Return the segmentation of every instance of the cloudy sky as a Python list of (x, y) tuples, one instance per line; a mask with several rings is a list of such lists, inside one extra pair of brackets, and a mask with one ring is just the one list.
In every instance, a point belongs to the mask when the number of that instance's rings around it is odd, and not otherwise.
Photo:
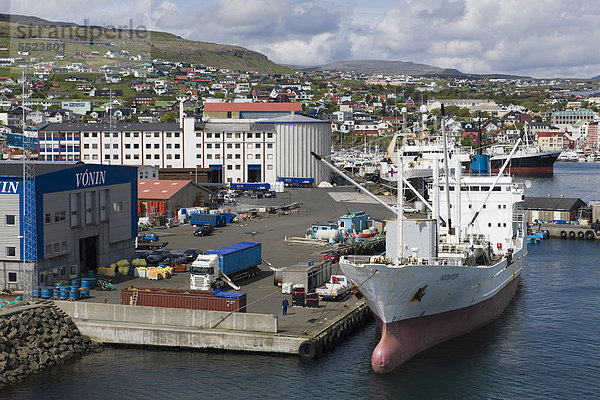
[(263, 53), (277, 63), (300, 65), (319, 65), (334, 61), (357, 59), (379, 59), (418, 62), (446, 68), (455, 68), (468, 73), (505, 73), (544, 77), (566, 77), (589, 78), (600, 74), (600, 53), (595, 45), (600, 39), (600, 1), (594, 0), (316, 0), (107, 0), (95, 2), (68, 0), (0, 0), (0, 12), (33, 15), (50, 20), (83, 23), (86, 18), (93, 24), (104, 25), (141, 25), (176, 34), (188, 39), (238, 45)]

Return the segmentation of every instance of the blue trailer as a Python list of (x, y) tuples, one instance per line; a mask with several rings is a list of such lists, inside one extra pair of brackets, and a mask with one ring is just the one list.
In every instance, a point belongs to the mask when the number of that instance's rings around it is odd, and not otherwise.
[(230, 183), (230, 189), (235, 190), (270, 190), (271, 186), (269, 183), (246, 182), (245, 182), (243, 183)]
[(249, 242), (241, 242), (236, 244), (213, 250), (208, 250), (205, 254), (217, 254), (219, 257), (219, 266), (220, 270), (234, 280), (233, 275), (250, 267), (255, 267), (261, 263), (261, 243)]
[(310, 186), (314, 185), (314, 178), (308, 177), (278, 177), (277, 180), (279, 182), (283, 182), (287, 186)]
[(211, 225), (215, 227), (222, 227), (226, 226), (227, 222), (227, 218), (222, 214), (211, 214), (195, 213), (191, 215), (191, 222), (190, 222), (192, 226)]
[(253, 242), (241, 242), (230, 246), (208, 251), (204, 254), (199, 256), (192, 264), (190, 278), (190, 288), (202, 290), (218, 289), (224, 286), (227, 281), (234, 289), (238, 290), (240, 289), (232, 283), (237, 280), (255, 276), (260, 272), (258, 266), (261, 262), (261, 244)]

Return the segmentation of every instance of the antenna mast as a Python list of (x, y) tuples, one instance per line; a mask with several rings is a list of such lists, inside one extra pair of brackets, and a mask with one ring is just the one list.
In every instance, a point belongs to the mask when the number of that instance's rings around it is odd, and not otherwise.
[(23, 85), (22, 89), (23, 133), (23, 185), (22, 189), (23, 203), (22, 217), (23, 231), (23, 254), (21, 255), (23, 262), (23, 296), (25, 300), (31, 300), (32, 288), (34, 284), (34, 277), (37, 284), (37, 252), (36, 219), (35, 186), (35, 165), (31, 157), (31, 152), (34, 144), (33, 137), (29, 136), (26, 131), (26, 121), (25, 104), (26, 92), (25, 69), (22, 69), (22, 75)]

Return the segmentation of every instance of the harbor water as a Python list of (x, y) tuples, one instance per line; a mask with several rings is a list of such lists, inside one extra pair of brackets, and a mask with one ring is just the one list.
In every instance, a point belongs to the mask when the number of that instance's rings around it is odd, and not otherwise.
[[(389, 375), (374, 375), (370, 365), (370, 355), (378, 340), (378, 333), (374, 323), (357, 332), (345, 343), (315, 362), (301, 362), (298, 357), (212, 352), (111, 347), (67, 364), (53, 367), (5, 390), (1, 397), (5, 399), (74, 399), (79, 398), (144, 399), (261, 399), (266, 398), (433, 399), (590, 399), (600, 397), (600, 319), (597, 314), (600, 307), (600, 241), (573, 241), (556, 239), (529, 246), (529, 254), (518, 292), (506, 310), (496, 321), (481, 329), (437, 346), (420, 354)], [(529, 195), (579, 197), (587, 201), (600, 198), (600, 164), (571, 164), (557, 163), (553, 178), (530, 178), (532, 184)]]

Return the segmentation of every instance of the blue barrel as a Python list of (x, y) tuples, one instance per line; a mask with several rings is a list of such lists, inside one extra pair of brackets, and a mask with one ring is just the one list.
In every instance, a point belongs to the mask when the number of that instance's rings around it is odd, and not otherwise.
[(69, 299), (74, 300), (76, 300), (80, 298), (80, 294), (79, 290), (71, 290), (69, 293)]
[(85, 288), (81, 288), (80, 290), (79, 288), (79, 294), (80, 298), (88, 298), (90, 297), (90, 293), (89, 289)]
[(93, 270), (88, 270), (88, 276), (90, 277), (94, 277), (94, 275), (95, 275)]
[(79, 288), (81, 285), (81, 279), (78, 278), (76, 279), (71, 280), (71, 286), (74, 287)]
[(60, 287), (61, 292), (66, 292), (68, 293), (71, 289), (71, 287), (69, 286), (61, 286), (61, 289)]
[(56, 283), (55, 288), (61, 288), (62, 287), (62, 283)]
[(47, 299), (51, 298), (53, 295), (53, 287), (43, 286), (42, 288), (41, 286), (40, 294), (42, 298)]
[(61, 289), (60, 287), (57, 287), (53, 289), (53, 296), (54, 298), (58, 298), (60, 297)]
[(41, 294), (41, 287), (37, 286), (32, 289), (32, 297), (37, 298), (39, 298)]
[(60, 293), (60, 299), (63, 300), (68, 300), (69, 298), (70, 291), (68, 290), (61, 290)]
[(95, 284), (95, 278), (91, 277), (92, 278), (88, 277), (89, 278), (82, 278), (81, 281), (81, 288), (84, 289), (90, 289), (94, 288)]

